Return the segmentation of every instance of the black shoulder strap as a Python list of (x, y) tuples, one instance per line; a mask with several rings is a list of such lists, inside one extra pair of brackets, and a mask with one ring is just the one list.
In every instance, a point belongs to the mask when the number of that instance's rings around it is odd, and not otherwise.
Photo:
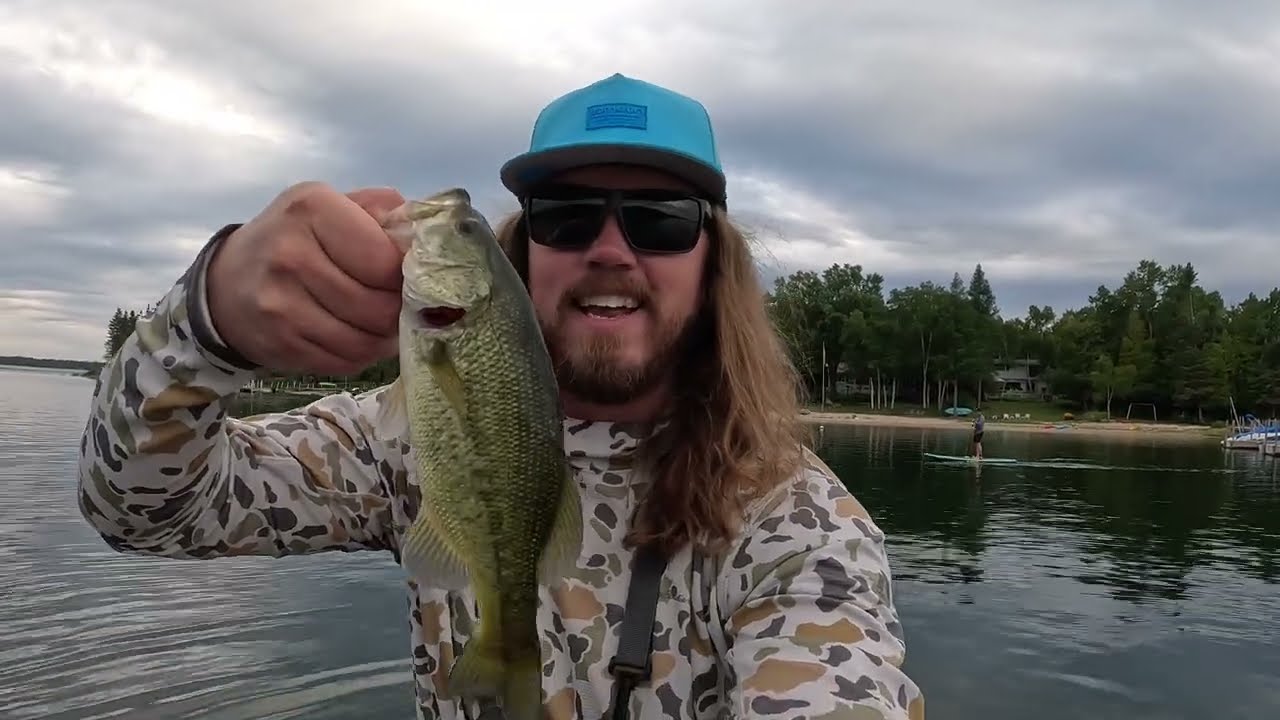
[(627, 718), (631, 691), (638, 684), (648, 679), (651, 671), (651, 653), (654, 634), (654, 623), (661, 579), (666, 566), (666, 559), (659, 551), (643, 545), (635, 554), (617, 652), (609, 663), (608, 670), (615, 678), (610, 719), (623, 720)]

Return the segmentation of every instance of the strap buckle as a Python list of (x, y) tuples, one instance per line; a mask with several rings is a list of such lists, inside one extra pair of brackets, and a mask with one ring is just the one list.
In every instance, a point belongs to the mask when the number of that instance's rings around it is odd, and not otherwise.
[(649, 667), (638, 667), (632, 664), (621, 662), (615, 657), (610, 661), (608, 669), (615, 679), (612, 688), (609, 717), (612, 720), (624, 720), (628, 718), (630, 700), (633, 689), (642, 681), (649, 677)]
[(614, 720), (626, 720), (628, 713), (631, 694), (636, 685), (650, 678), (652, 668), (651, 657), (656, 607), (658, 603), (661, 577), (666, 566), (666, 558), (652, 548), (642, 546), (634, 557), (633, 574), (627, 597), (617, 651), (609, 663), (608, 671), (614, 678), (610, 718)]
[(616, 678), (630, 681), (633, 685), (648, 679), (652, 668), (651, 656), (646, 653), (644, 665), (639, 665), (621, 660), (617, 654), (608, 663), (608, 672)]

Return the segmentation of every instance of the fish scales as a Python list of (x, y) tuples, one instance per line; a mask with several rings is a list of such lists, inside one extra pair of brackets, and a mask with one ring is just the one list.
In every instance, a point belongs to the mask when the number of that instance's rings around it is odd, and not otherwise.
[[(530, 581), (535, 579), (541, 546), (532, 542), (546, 532), (554, 516), (560, 490), (559, 483), (525, 481), (526, 477), (557, 478), (565, 472), (561, 445), (563, 432), (558, 409), (547, 400), (546, 392), (532, 392), (529, 384), (547, 381), (532, 375), (530, 359), (513, 354), (512, 347), (530, 347), (518, 321), (520, 306), (504, 309), (501, 295), (495, 301), (492, 321), (480, 324), (447, 344), (448, 354), (462, 381), (466, 418), (450, 411), (448, 399), (429, 376), (410, 380), (414, 419), (410, 444), (416, 448), (433, 448), (432, 452), (418, 453), (416, 460), (424, 495), (439, 512), (448, 536), (465, 548), (478, 592), (501, 581), (495, 573), (506, 567), (505, 578), (512, 582), (500, 622), (505, 631), (521, 631), (532, 626), (536, 605), (536, 587)], [(530, 591), (533, 597), (514, 597)], [(517, 638), (504, 637), (509, 644)]]
[(508, 717), (523, 720), (541, 717), (540, 644), (536, 626), (540, 585), (559, 580), (574, 570), (580, 549), (582, 526), (580, 499), (563, 451), (563, 423), (553, 368), (528, 294), (483, 217), (472, 208), (465, 192), (455, 189), (404, 205), (383, 224), (405, 251), (403, 303), (400, 320), (400, 376), (388, 390), (380, 421), (408, 435), (422, 498), (418, 515), (402, 543), (401, 564), (419, 583), (454, 590), (472, 587), (478, 608), (478, 629), (455, 661), (449, 677), (450, 693), (470, 698), (501, 697)]

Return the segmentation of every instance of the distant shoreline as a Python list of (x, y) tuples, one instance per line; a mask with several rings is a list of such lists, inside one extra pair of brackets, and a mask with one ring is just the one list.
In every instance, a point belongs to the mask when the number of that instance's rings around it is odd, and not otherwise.
[[(985, 425), (987, 432), (1003, 432), (1089, 436), (1116, 439), (1146, 439), (1190, 444), (1219, 443), (1226, 435), (1226, 429), (1187, 424), (1140, 422), (1121, 420), (1097, 422), (1029, 420), (1012, 422), (987, 419)], [(921, 428), (969, 432), (972, 420), (918, 415), (906, 415), (865, 411), (853, 413), (845, 412), (823, 412), (805, 409), (801, 413), (801, 421), (812, 424)], [(284, 391), (270, 394), (238, 394), (232, 398), (230, 412), (232, 417), (245, 417), (264, 413), (285, 412), (307, 404), (326, 393), (297, 393)], [(101, 363), (24, 357), (0, 356), (0, 369), (47, 371), (66, 376), (95, 377), (100, 369)]]
[[(986, 433), (1005, 432), (1070, 435), (1132, 439), (1138, 438), (1177, 442), (1196, 443), (1220, 442), (1225, 436), (1225, 429), (1193, 425), (1125, 421), (1099, 422), (1084, 422), (1062, 421), (1057, 422), (1035, 421), (1008, 422), (987, 419), (985, 423)], [(860, 425), (889, 427), (946, 429), (967, 432), (971, 426), (971, 419), (960, 420), (936, 417), (867, 413), (849, 413), (808, 411), (802, 413), (801, 419), (807, 423), (838, 425)]]
[(64, 374), (76, 374), (86, 376), (95, 376), (105, 364), (100, 361), (93, 361), (71, 360), (55, 358), (44, 358), (28, 356), (0, 355), (0, 368), (19, 370), (46, 370), (57, 371)]
[(13, 364), (0, 361), (0, 371), (6, 372), (39, 373), (55, 375), (66, 377), (89, 378), (96, 378), (100, 371), (75, 367), (67, 367), (47, 365), (19, 364)]

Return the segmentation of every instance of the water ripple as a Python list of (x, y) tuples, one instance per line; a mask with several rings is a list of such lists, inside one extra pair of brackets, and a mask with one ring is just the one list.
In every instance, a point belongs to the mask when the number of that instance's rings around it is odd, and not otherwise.
[[(1275, 463), (1252, 454), (1106, 443), (1080, 438), (988, 435), (987, 453), (1027, 459), (1016, 466), (981, 468), (922, 461), (921, 452), (963, 453), (964, 433), (866, 427), (824, 430), (820, 450), (886, 531), (898, 606), (908, 642), (907, 670), (925, 689), (929, 704), (954, 717), (1055, 720), (1079, 717), (1267, 717), (1280, 699), (1280, 549), (1280, 490)], [(80, 518), (75, 500), (76, 451), (93, 382), (76, 377), (0, 371), (0, 668), (0, 705), (13, 720), (327, 718), (413, 717), (404, 592), (398, 569), (385, 555), (339, 553), (299, 558), (180, 561), (114, 554)]]
[(261, 557), (189, 562), (113, 553), (79, 517), (74, 494), (76, 451), (91, 382), (73, 377), (24, 373), (16, 384), (0, 370), (0, 667), (0, 705), (12, 719), (350, 717), (378, 707), (376, 716), (412, 717), (410, 671), (404, 623), (386, 621), (404, 613), (403, 589), (393, 564), (380, 556), (318, 556), (275, 560)]
[(1219, 448), (1109, 443), (1096, 439), (988, 434), (987, 455), (1018, 458), (1017, 464), (980, 466), (927, 458), (921, 453), (964, 455), (965, 433), (857, 427), (825, 430), (819, 453), (838, 471), (886, 533), (895, 582), (894, 595), (907, 636), (907, 669), (924, 688), (929, 702), (956, 717), (1248, 717), (1273, 715), (1280, 692), (1280, 675), (1257, 670), (1280, 666), (1280, 463), (1250, 454), (1224, 454)]

